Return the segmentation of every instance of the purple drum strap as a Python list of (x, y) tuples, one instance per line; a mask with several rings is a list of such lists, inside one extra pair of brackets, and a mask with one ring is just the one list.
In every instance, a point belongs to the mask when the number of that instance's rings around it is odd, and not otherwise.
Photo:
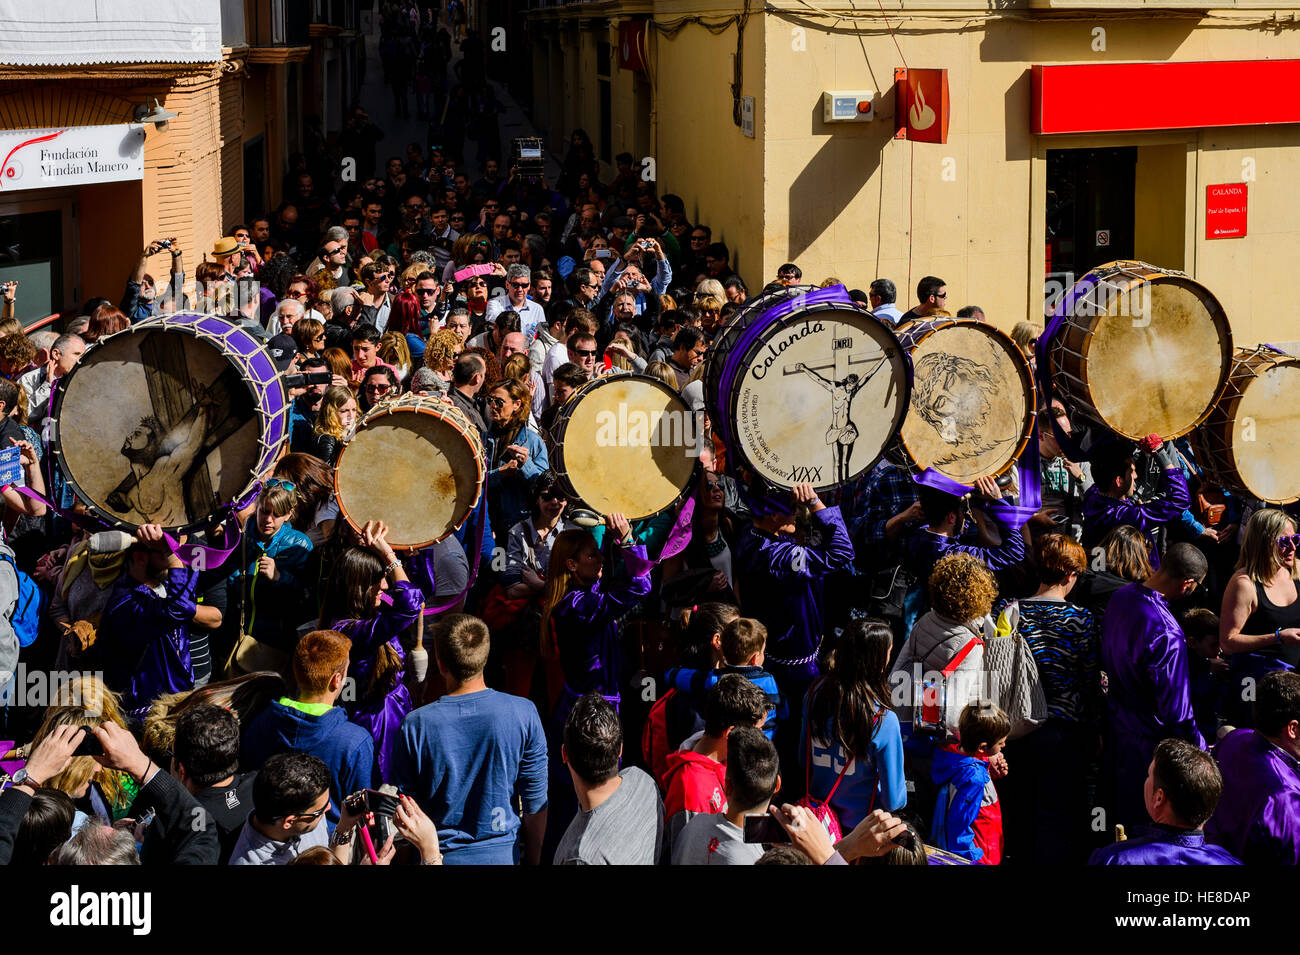
[[(263, 487), (260, 482), (243, 499), (227, 506), (226, 515), (221, 525), (223, 542), (233, 539), (228, 546), (216, 547), (190, 543), (180, 544), (169, 534), (164, 534), (164, 539), (173, 553), (190, 566), (212, 569), (220, 566), (239, 545), (242, 537), (242, 528), (238, 519), (238, 512), (251, 504)], [(15, 490), (30, 498), (38, 501), (79, 528), (90, 533), (111, 529), (108, 523), (90, 513), (82, 514), (60, 507), (43, 495), (26, 486), (16, 486)]]
[(481, 560), (482, 545), (485, 532), (486, 522), (478, 519), (478, 510), (477, 505), (468, 518), (476, 524), (474, 554), (466, 584), (463, 589), (449, 600), (437, 606), (423, 609), (424, 616), (431, 616), (444, 612), (457, 604), (468, 592), (475, 583)]
[[(981, 501), (981, 507), (1014, 528), (1021, 528), (1039, 509), (1041, 502), (1041, 492), (1037, 475), (1038, 455), (1035, 430), (1031, 446), (1033, 450), (1027, 448), (1021, 459), (1021, 481), (1029, 481), (1025, 474), (1027, 467), (1033, 472), (1032, 487), (1027, 492), (1025, 484), (1021, 484), (1021, 501), (1027, 501), (1026, 493), (1037, 496), (1038, 501), (1016, 505), (1008, 504), (1002, 501)], [(960, 483), (932, 468), (923, 471), (912, 477), (915, 483), (948, 493), (957, 497), (963, 497), (975, 491), (973, 486)]]
[(692, 495), (686, 499), (676, 519), (660, 552), (657, 562), (665, 561), (681, 553), (689, 544), (692, 538), (692, 521), (695, 505), (695, 499)]
[[(1037, 340), (1035, 374), (1043, 400), (1043, 407), (1050, 408), (1054, 393), (1053, 381), (1050, 368), (1050, 353), (1053, 340), (1064, 328), (1067, 318), (1077, 306), (1099, 282), (1090, 272), (1079, 280), (1059, 300), (1050, 322)], [(1074, 439), (1063, 432), (1052, 415), (1051, 429), (1056, 441), (1067, 458), (1078, 463), (1088, 458)], [(1032, 438), (1034, 458), (1038, 456), (1037, 443), (1037, 424)]]

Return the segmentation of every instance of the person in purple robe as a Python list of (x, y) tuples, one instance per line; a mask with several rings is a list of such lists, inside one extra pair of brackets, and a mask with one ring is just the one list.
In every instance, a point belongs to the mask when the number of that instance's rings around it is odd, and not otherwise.
[[(997, 575), (1020, 565), (1026, 558), (1025, 538), (1021, 532), (1024, 521), (1018, 520), (1014, 509), (990, 505), (985, 512), (1001, 534), (1001, 542), (990, 547), (965, 542), (971, 536), (967, 531), (974, 530), (970, 503), (974, 499), (961, 496), (946, 489), (918, 481), (918, 495), (927, 525), (911, 530), (903, 544), (906, 568), (920, 580), (927, 580), (938, 560), (952, 552), (967, 553), (979, 559)], [(983, 501), (991, 505), (1002, 500), (1002, 493), (994, 478), (984, 477), (976, 480), (975, 487)], [(939, 477), (931, 476), (926, 481), (938, 482)]]
[[(740, 590), (744, 615), (762, 620), (768, 631), (764, 668), (772, 674), (790, 707), (789, 717), (779, 724), (774, 740), (784, 764), (796, 765), (803, 703), (807, 691), (819, 674), (818, 655), (825, 631), (823, 599), (825, 581), (831, 574), (850, 567), (854, 559), (854, 548), (838, 506), (825, 506), (809, 483), (796, 484), (790, 495), (779, 493), (753, 503), (754, 522), (740, 531), (735, 550), (736, 577), (744, 582)], [(795, 507), (808, 508), (812, 527), (820, 536), (820, 544), (801, 543), (796, 538)]]
[(1214, 751), (1226, 784), (1223, 799), (1206, 828), (1208, 840), (1230, 851), (1249, 865), (1300, 865), (1300, 672), (1277, 670), (1264, 675), (1256, 686), (1255, 729), (1238, 729), (1223, 738)]
[(186, 566), (170, 547), (160, 526), (146, 523), (136, 532), (137, 542), (126, 551), (125, 573), (116, 583), (104, 611), (94, 658), (106, 671), (105, 683), (122, 694), (123, 708), (141, 717), (158, 695), (193, 689), (194, 685), (189, 628), (197, 609), (195, 594), (198, 572)]
[(603, 577), (604, 553), (589, 530), (579, 528), (561, 532), (552, 546), (541, 624), (542, 645), (558, 663), (563, 686), (551, 686), (552, 724), (561, 729), (570, 709), (584, 693), (598, 692), (617, 709), (621, 701), (622, 651), (619, 637), (621, 621), (651, 589), (650, 571), (654, 563), (647, 558), (645, 545), (635, 544), (630, 524), (623, 514), (609, 514), (604, 521), (610, 543), (622, 554), (628, 577), (613, 583)]
[(1147, 812), (1154, 825), (1125, 840), (1097, 850), (1090, 856), (1089, 865), (1240, 865), (1241, 861), (1221, 846), (1208, 843), (1203, 827), (1214, 812), (1223, 790), (1223, 778), (1209, 754), (1182, 740), (1166, 739), (1156, 745), (1144, 787), (1144, 800)]
[(1116, 821), (1129, 825), (1140, 824), (1146, 817), (1141, 792), (1157, 742), (1167, 738), (1180, 738), (1205, 749), (1205, 742), (1197, 728), (1189, 690), (1188, 653), (1184, 636), (1169, 603), (1192, 594), (1209, 569), (1205, 556), (1191, 544), (1177, 542), (1168, 549), (1164, 565), (1145, 581), (1124, 586), (1111, 597), (1102, 625), (1101, 666), (1108, 679), (1107, 747)]
[(383, 522), (369, 522), (362, 528), (362, 546), (345, 549), (332, 566), (322, 605), (319, 627), (340, 632), (352, 640), (349, 673), (356, 683), (352, 701), (344, 703), (351, 720), (369, 731), (375, 740), (376, 760), (380, 777), (388, 779), (393, 749), (403, 719), (413, 709), (411, 697), (402, 679), (406, 656), (399, 636), (418, 619), (424, 596), (409, 580), (403, 566), (386, 539), (388, 528)]
[(1142, 440), (1141, 447), (1153, 453), (1164, 471), (1165, 479), (1164, 487), (1153, 499), (1140, 503), (1132, 499), (1137, 482), (1137, 469), (1130, 445), (1111, 446), (1095, 455), (1091, 463), (1094, 486), (1085, 493), (1082, 505), (1084, 523), (1083, 544), (1091, 553), (1115, 526), (1130, 525), (1145, 533), (1150, 543), (1150, 556), (1153, 566), (1158, 567), (1160, 560), (1153, 538), (1153, 531), (1180, 518), (1190, 500), (1185, 476), (1172, 442), (1163, 442), (1154, 434)]

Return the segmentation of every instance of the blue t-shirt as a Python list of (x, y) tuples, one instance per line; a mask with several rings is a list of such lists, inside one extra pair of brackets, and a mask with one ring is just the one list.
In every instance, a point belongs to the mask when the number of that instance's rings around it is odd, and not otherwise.
[[(830, 801), (844, 832), (848, 832), (868, 815), (869, 809), (900, 810), (906, 805), (907, 795), (900, 724), (895, 713), (887, 708), (882, 714), (865, 758), (853, 759), (837, 789), (836, 782), (851, 756), (837, 740), (828, 748), (815, 733), (812, 740), (810, 796), (824, 801), (834, 787), (835, 795)], [(805, 703), (799, 746), (800, 772), (808, 766), (809, 755), (807, 751), (809, 698)], [(834, 728), (828, 725), (820, 731), (829, 736)]]
[(524, 814), (535, 814), (547, 806), (547, 747), (543, 726), (534, 704), (527, 699), (488, 689), (463, 695), (444, 697), (409, 714), (402, 723), (393, 755), (393, 783), (415, 799), (436, 824), (446, 864), (514, 864), (516, 836), (522, 822), (512, 809), (512, 796), (520, 795)]

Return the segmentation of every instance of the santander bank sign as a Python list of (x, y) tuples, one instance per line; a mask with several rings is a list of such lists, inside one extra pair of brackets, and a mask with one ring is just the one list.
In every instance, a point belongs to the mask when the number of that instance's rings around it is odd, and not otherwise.
[(57, 129), (0, 131), (0, 194), (33, 189), (143, 179), (145, 128), (137, 123), (116, 125), (71, 127)]

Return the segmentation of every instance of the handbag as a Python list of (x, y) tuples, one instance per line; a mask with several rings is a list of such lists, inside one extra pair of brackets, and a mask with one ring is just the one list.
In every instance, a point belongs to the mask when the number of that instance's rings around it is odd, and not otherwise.
[[(854, 757), (849, 757), (824, 801), (811, 796), (812, 741), (811, 721), (808, 725), (806, 748), (806, 776), (805, 795), (796, 804), (808, 809), (826, 829), (833, 845), (841, 840), (843, 836), (842, 828), (837, 815), (829, 805), (848, 770), (854, 763)], [(871, 785), (871, 795), (867, 809), (867, 816), (873, 811), (878, 783), (878, 775)], [(877, 711), (873, 726), (873, 737), (881, 718), (881, 713)]]
[(900, 565), (876, 571), (872, 576), (869, 598), (872, 610), (879, 615), (888, 619), (902, 619), (906, 595), (915, 581), (914, 577)]
[(1011, 601), (999, 614), (994, 635), (986, 637), (984, 662), (997, 703), (1007, 714), (1011, 722), (1011, 731), (1008, 738), (1012, 740), (1020, 738), (1037, 729), (1048, 717), (1046, 700), (1038, 668), (1031, 649), (1018, 630), (1019, 608), (1017, 601)]
[[(247, 605), (253, 602), (257, 577), (254, 571), (252, 582), (248, 587), (248, 599), (240, 601), (239, 633), (225, 665), (226, 677), (232, 678), (248, 674), (266, 671), (288, 673), (291, 669), (291, 658), (288, 654), (251, 636), (252, 618), (245, 624), (245, 610)], [(246, 536), (240, 536), (241, 562), (247, 572), (246, 547)], [(249, 576), (245, 573), (244, 580)]]

